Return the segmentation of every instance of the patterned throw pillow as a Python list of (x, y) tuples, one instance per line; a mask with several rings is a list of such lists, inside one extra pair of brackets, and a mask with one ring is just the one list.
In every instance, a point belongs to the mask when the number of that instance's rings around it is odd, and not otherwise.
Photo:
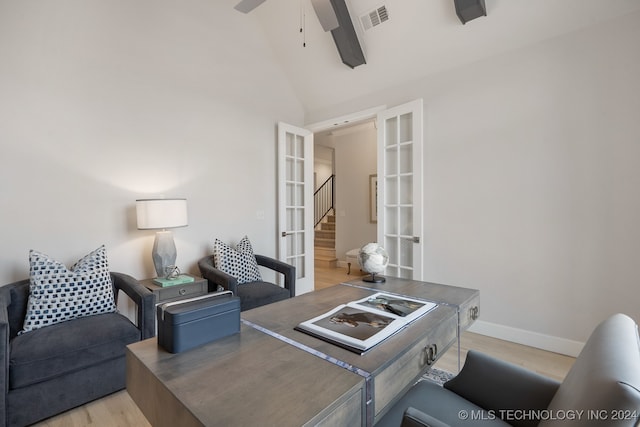
[(52, 259), (46, 255), (31, 249), (29, 256), (30, 264), (30, 292), (26, 314), (22, 330), (20, 334), (68, 320), (88, 316), (116, 311), (113, 289), (108, 267), (106, 248), (102, 246), (78, 261), (71, 269), (67, 269), (65, 265)]
[(240, 240), (235, 249), (220, 240), (216, 239), (214, 244), (213, 255), (216, 268), (236, 278), (239, 284), (258, 281), (262, 281), (261, 275), (249, 240), (247, 235)]

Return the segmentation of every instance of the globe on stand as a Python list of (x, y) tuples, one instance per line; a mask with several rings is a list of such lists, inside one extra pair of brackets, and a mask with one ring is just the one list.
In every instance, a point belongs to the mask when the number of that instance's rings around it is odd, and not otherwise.
[(360, 249), (357, 260), (360, 266), (363, 271), (370, 274), (362, 279), (363, 281), (373, 283), (381, 283), (387, 281), (383, 276), (376, 276), (383, 272), (388, 265), (389, 259), (387, 252), (382, 246), (377, 243), (367, 243)]

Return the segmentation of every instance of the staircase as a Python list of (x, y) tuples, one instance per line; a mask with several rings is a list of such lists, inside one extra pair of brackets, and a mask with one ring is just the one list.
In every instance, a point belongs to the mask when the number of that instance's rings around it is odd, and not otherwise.
[(315, 229), (314, 244), (314, 260), (316, 266), (326, 268), (335, 268), (337, 265), (337, 261), (335, 247), (335, 215), (329, 213)]

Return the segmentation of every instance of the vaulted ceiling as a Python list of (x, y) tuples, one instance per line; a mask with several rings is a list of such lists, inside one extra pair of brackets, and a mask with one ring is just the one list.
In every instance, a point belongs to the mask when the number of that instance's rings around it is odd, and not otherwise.
[[(453, 0), (346, 0), (364, 52), (367, 63), (352, 69), (342, 63), (330, 33), (323, 31), (309, 0), (267, 0), (245, 17), (254, 20), (261, 26), (268, 41), (305, 109), (311, 111), (329, 107), (383, 88), (391, 87), (399, 83), (419, 79), (492, 56), (546, 40), (633, 12), (640, 11), (640, 0), (486, 0), (487, 16), (478, 18), (463, 25), (456, 15)], [(369, 30), (363, 30), (359, 17), (383, 5), (388, 11), (389, 20)], [(230, 8), (237, 2), (231, 1)]]

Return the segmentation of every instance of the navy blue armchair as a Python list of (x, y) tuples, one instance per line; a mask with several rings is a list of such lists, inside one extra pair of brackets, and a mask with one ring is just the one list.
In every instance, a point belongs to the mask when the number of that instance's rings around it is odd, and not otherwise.
[(209, 292), (214, 292), (218, 290), (218, 287), (231, 291), (240, 298), (241, 306), (241, 312), (264, 305), (290, 298), (295, 296), (295, 282), (296, 276), (295, 267), (281, 261), (262, 255), (255, 255), (257, 264), (275, 271), (284, 276), (284, 288), (275, 284), (261, 281), (239, 284), (236, 278), (216, 268), (214, 264), (213, 256), (208, 256), (200, 260), (198, 264), (202, 277), (208, 280), (208, 288)]
[(137, 306), (137, 325), (133, 324), (128, 318), (116, 312), (90, 316), (58, 323), (19, 335), (26, 313), (29, 295), (29, 280), (24, 280), (0, 287), (0, 387), (4, 394), (0, 402), (0, 426), (25, 426), (125, 388), (126, 382), (125, 348), (128, 344), (155, 336), (154, 295), (131, 276), (119, 273), (110, 273), (116, 298), (119, 290), (125, 292)]

